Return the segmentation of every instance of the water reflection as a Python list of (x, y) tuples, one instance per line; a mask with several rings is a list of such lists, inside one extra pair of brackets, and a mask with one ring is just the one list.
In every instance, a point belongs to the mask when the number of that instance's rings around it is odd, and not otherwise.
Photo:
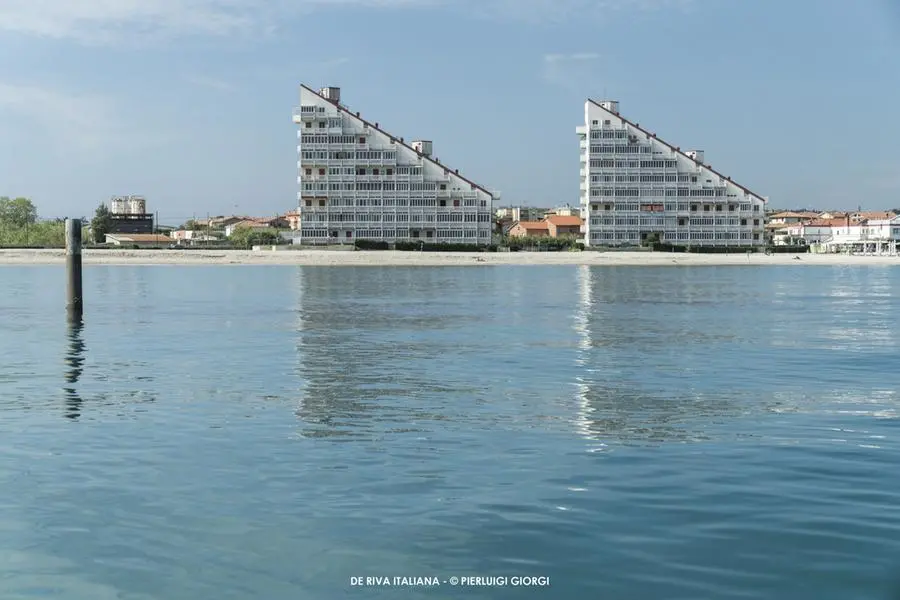
[[(297, 347), (302, 397), (295, 412), (305, 425), (300, 434), (306, 437), (326, 437), (334, 440), (371, 438), (385, 432), (383, 422), (404, 421), (401, 408), (388, 406), (392, 398), (414, 398), (425, 391), (427, 384), (423, 383), (417, 388), (413, 376), (403, 365), (416, 350), (416, 342), (410, 337), (395, 334), (404, 325), (401, 320), (392, 320), (389, 307), (382, 304), (409, 283), (395, 278), (390, 286), (391, 275), (409, 276), (409, 272), (380, 272), (374, 269), (352, 273), (345, 269), (300, 269), (298, 284), (298, 336)], [(407, 420), (411, 420), (414, 409), (406, 406)]]
[(711, 278), (706, 270), (610, 269), (583, 267), (579, 269), (574, 329), (579, 341), (575, 362), (577, 370), (575, 398), (578, 408), (575, 425), (580, 435), (602, 447), (611, 444), (706, 440), (711, 418), (739, 415), (748, 408), (749, 394), (728, 383), (729, 371), (735, 364), (717, 359), (715, 349), (741, 342), (734, 312), (730, 319), (718, 317), (710, 305), (748, 302), (747, 296), (718, 280), (734, 276), (727, 270)]
[(77, 389), (77, 385), (81, 377), (83, 370), (85, 347), (82, 334), (83, 326), (83, 321), (79, 319), (69, 322), (67, 335), (68, 347), (65, 357), (65, 362), (68, 368), (65, 373), (66, 386), (64, 390), (66, 398), (66, 417), (76, 421), (81, 415), (82, 400)]
[(488, 270), (418, 269), (337, 267), (300, 269), (297, 285), (297, 347), (301, 398), (295, 411), (302, 424), (301, 436), (346, 440), (373, 439), (392, 433), (421, 431), (436, 421), (449, 419), (449, 414), (475, 420), (492, 384), (490, 367), (481, 370), (473, 369), (481, 355), (497, 345), (497, 339), (484, 335), (485, 321), (503, 318), (502, 313), (495, 316), (489, 307), (476, 304), (496, 293), (497, 284)]

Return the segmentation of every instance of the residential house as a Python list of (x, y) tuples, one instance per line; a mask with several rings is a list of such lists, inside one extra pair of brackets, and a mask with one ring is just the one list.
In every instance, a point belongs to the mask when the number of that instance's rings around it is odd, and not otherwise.
[(516, 221), (540, 221), (550, 209), (545, 208), (526, 206), (519, 207), (506, 207), (500, 208), (495, 211), (495, 217), (499, 219), (507, 218)]
[(820, 217), (819, 213), (806, 211), (801, 212), (789, 211), (782, 211), (767, 216), (767, 223), (774, 225), (788, 225), (801, 223), (814, 220)]
[(582, 232), (583, 220), (578, 215), (565, 215), (555, 214), (547, 217), (545, 220), (549, 228), (549, 233), (551, 237), (558, 237), (566, 235), (580, 236)]
[(550, 237), (550, 228), (549, 223), (545, 220), (540, 221), (518, 221), (513, 224), (507, 232), (510, 237)]
[(540, 221), (520, 221), (515, 223), (508, 231), (508, 235), (512, 237), (524, 237), (528, 236), (537, 237), (557, 237), (569, 235), (580, 236), (582, 231), (583, 221), (579, 216), (569, 216), (551, 215)]
[(852, 213), (839, 222), (835, 223), (831, 228), (832, 236), (820, 245), (823, 250), (833, 252), (855, 252), (896, 255), (900, 250), (900, 217), (891, 213), (873, 213), (887, 218), (861, 220), (854, 222)]
[(287, 224), (287, 226), (290, 230), (295, 231), (300, 230), (300, 219), (301, 219), (299, 211), (288, 211), (283, 217)]
[(267, 222), (256, 219), (249, 218), (233, 222), (226, 225), (224, 229), (226, 237), (231, 237), (237, 228), (248, 228), (255, 231), (269, 230), (272, 227)]
[(178, 245), (185, 245), (208, 244), (222, 241), (218, 236), (208, 234), (205, 230), (181, 230), (173, 230), (169, 235)]
[(858, 212), (851, 212), (849, 216), (851, 223), (860, 223), (872, 220), (884, 220), (893, 218), (896, 214), (889, 211), (862, 211)]
[(564, 206), (560, 206), (546, 211), (545, 216), (557, 215), (558, 216), (580, 216), (580, 207), (573, 207), (569, 205)]

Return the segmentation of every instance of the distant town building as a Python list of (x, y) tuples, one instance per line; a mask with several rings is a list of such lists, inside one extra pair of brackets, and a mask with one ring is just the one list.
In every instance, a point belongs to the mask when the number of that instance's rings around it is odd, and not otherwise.
[(585, 244), (591, 246), (636, 245), (650, 237), (672, 244), (700, 246), (757, 246), (765, 244), (765, 199), (712, 168), (706, 161), (702, 150), (685, 151), (659, 138), (652, 132), (620, 115), (618, 102), (610, 100), (599, 102), (589, 99), (585, 105), (585, 123), (577, 128), (581, 151), (581, 207), (585, 225)]
[(114, 196), (110, 201), (109, 208), (111, 220), (110, 233), (154, 233), (154, 219), (152, 214), (147, 212), (146, 199), (142, 196), (130, 195), (128, 196)]
[(442, 163), (433, 154), (433, 143), (426, 140), (407, 142), (403, 138), (387, 132), (376, 122), (368, 121), (342, 104), (340, 88), (330, 87), (316, 91), (302, 84), (300, 94), (300, 106), (294, 110), (293, 119), (298, 126), (299, 242), (305, 244), (346, 243), (361, 239), (391, 242), (413, 240), (441, 242), (490, 244), (492, 228), (492, 205), (498, 194), (490, 191)]
[(496, 209), (495, 216), (498, 220), (525, 221), (541, 221), (551, 209), (526, 206), (515, 207), (511, 206)]
[(793, 224), (805, 222), (820, 218), (820, 213), (814, 212), (804, 212), (784, 211), (768, 215), (767, 222), (771, 224)]
[(546, 215), (569, 216), (580, 216), (580, 207), (573, 207), (569, 205), (565, 205), (554, 208), (547, 211)]

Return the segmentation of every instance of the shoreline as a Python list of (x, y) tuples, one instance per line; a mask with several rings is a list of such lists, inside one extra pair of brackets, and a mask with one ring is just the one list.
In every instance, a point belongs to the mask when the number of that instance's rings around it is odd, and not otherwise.
[[(761, 266), (770, 265), (869, 266), (900, 265), (900, 256), (873, 256), (830, 254), (750, 254), (691, 254), (685, 253), (602, 251), (566, 252), (501, 252), (497, 253), (388, 251), (292, 250), (270, 251), (229, 250), (114, 250), (84, 250), (81, 255), (84, 265), (126, 265), (139, 266), (162, 265), (182, 266), (243, 265), (316, 266), (494, 266), (507, 265), (530, 266), (566, 265), (609, 266)], [(0, 266), (65, 265), (65, 253), (62, 249), (0, 249)]]

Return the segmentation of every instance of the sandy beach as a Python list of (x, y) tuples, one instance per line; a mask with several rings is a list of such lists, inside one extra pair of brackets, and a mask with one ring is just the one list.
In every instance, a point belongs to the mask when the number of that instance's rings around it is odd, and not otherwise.
[[(900, 265), (900, 256), (857, 256), (833, 254), (751, 254), (683, 254), (640, 252), (564, 252), (462, 253), (371, 251), (299, 250), (259, 251), (225, 250), (84, 250), (82, 262), (86, 265), (286, 265), (319, 266), (462, 266), (535, 265), (660, 266), (789, 265)], [(62, 265), (65, 261), (64, 250), (24, 249), (0, 249), (0, 265)]]

